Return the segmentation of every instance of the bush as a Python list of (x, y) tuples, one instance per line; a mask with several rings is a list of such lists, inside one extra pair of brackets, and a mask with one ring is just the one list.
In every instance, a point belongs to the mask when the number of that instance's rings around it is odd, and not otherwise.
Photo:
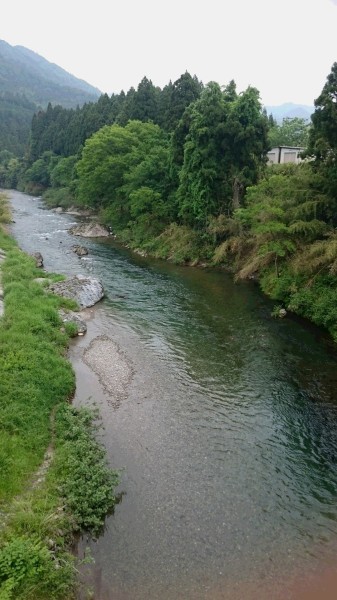
[(68, 405), (63, 405), (58, 410), (56, 418), (56, 429), (59, 448), (56, 465), (58, 479), (61, 481), (61, 488), (66, 505), (74, 517), (78, 528), (92, 531), (96, 533), (102, 528), (106, 514), (113, 509), (116, 502), (114, 491), (119, 482), (119, 474), (111, 470), (107, 464), (105, 451), (99, 443), (94, 438), (95, 428), (92, 420), (98, 415), (90, 409), (77, 409)]

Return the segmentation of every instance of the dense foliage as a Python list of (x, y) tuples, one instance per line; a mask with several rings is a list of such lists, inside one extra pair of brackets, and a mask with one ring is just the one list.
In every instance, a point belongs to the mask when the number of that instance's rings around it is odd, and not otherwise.
[(261, 182), (257, 186), (247, 189), (246, 206), (235, 212), (227, 229), (230, 233), (216, 251), (215, 257), (218, 262), (234, 261), (238, 277), (259, 277), (263, 290), (290, 310), (308, 318), (317, 324), (326, 327), (337, 341), (337, 161), (337, 63), (335, 63), (320, 96), (315, 102), (316, 110), (312, 117), (305, 163), (297, 166), (287, 165), (269, 168)]
[(36, 160), (44, 151), (51, 151), (58, 155), (67, 156), (78, 154), (87, 139), (105, 125), (117, 124), (124, 126), (131, 120), (139, 120), (143, 122), (152, 122), (159, 125), (166, 131), (173, 131), (183, 114), (186, 107), (199, 97), (203, 86), (196, 77), (191, 77), (190, 73), (185, 73), (176, 81), (166, 86), (162, 90), (154, 86), (145, 76), (136, 89), (132, 88), (126, 93), (114, 94), (110, 97), (106, 94), (102, 95), (97, 102), (86, 103), (82, 108), (68, 110), (59, 105), (53, 106), (49, 104), (47, 110), (38, 112), (35, 116), (32, 123), (30, 154), (30, 160)]
[[(50, 106), (33, 118), (28, 164), (16, 163), (12, 156), (0, 154), (0, 177), (6, 181), (18, 181), (19, 187), (44, 194), (48, 204), (67, 206), (74, 204), (91, 208), (121, 239), (133, 247), (179, 262), (223, 264), (237, 271), (237, 277), (258, 277), (265, 291), (287, 307), (330, 329), (334, 335), (337, 318), (334, 307), (336, 245), (335, 241), (337, 184), (336, 156), (337, 150), (337, 66), (336, 62), (315, 105), (311, 124), (300, 118), (286, 119), (279, 125), (262, 110), (257, 89), (250, 88), (238, 94), (233, 80), (224, 89), (214, 82), (205, 85), (187, 73), (161, 90), (145, 77), (136, 90), (132, 88), (125, 94), (102, 97), (97, 101), (72, 111)], [(266, 154), (271, 145), (295, 145), (305, 148), (307, 159), (302, 165), (266, 167)]]
[(307, 148), (309, 138), (310, 124), (305, 119), (297, 117), (293, 118), (285, 118), (280, 125), (271, 118), (269, 120), (271, 127), (269, 133), (269, 142), (272, 147), (283, 146), (291, 146)]
[(0, 95), (0, 147), (2, 151), (5, 150), (10, 152), (17, 156), (23, 156), (27, 150), (30, 134), (32, 117), (37, 109), (36, 105), (21, 94), (15, 94), (8, 92), (2, 92)]

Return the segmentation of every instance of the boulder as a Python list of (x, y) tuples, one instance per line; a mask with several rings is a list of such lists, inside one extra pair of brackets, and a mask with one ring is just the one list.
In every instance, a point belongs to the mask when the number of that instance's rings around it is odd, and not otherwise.
[(280, 309), (278, 314), (279, 318), (284, 318), (287, 314), (287, 313), (286, 309), (282, 308)]
[(86, 308), (92, 306), (104, 297), (104, 289), (102, 284), (98, 279), (88, 276), (78, 275), (71, 277), (64, 281), (53, 283), (55, 284), (50, 285), (48, 289), (55, 294), (67, 298), (75, 300), (81, 308)]
[(60, 214), (64, 212), (63, 208), (61, 207), (55, 207), (57, 208), (53, 209), (55, 213)]
[(41, 253), (39, 252), (35, 252), (30, 255), (35, 259), (36, 263), (36, 267), (41, 268), (43, 267), (43, 257)]
[(88, 255), (88, 250), (86, 247), (79, 245), (73, 245), (71, 249), (75, 253), (80, 257), (83, 256)]
[(97, 223), (83, 223), (85, 224), (80, 224), (70, 228), (69, 231), (73, 235), (85, 237), (108, 237), (110, 234), (109, 230), (105, 227)]

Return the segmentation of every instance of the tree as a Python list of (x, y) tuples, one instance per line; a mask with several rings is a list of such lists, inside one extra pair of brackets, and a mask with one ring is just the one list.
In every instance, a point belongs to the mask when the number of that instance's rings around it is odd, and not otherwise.
[(320, 95), (314, 102), (315, 107), (315, 111), (312, 117), (312, 128), (310, 134), (310, 140), (308, 152), (315, 156), (317, 161), (328, 160), (330, 163), (335, 161), (337, 150), (337, 62), (335, 62), (332, 67), (331, 71)]
[(323, 191), (326, 192), (330, 199), (330, 216), (331, 222), (335, 227), (337, 224), (337, 62), (335, 62), (320, 95), (315, 101), (315, 111), (312, 117), (312, 126), (310, 131), (307, 155), (314, 158), (314, 168), (322, 176), (324, 183), (322, 187)]
[(124, 180), (124, 175), (130, 165), (130, 156), (134, 147), (137, 143), (136, 136), (125, 128), (118, 125), (104, 126), (90, 138), (86, 142), (83, 149), (82, 156), (77, 165), (77, 172), (79, 180), (78, 187), (78, 198), (81, 203), (86, 204), (95, 208), (101, 208), (115, 201)]
[(65, 187), (70, 187), (73, 181), (75, 174), (75, 166), (78, 159), (77, 156), (71, 156), (69, 157), (61, 158), (52, 169), (50, 173), (50, 180), (52, 188)]
[(279, 125), (275, 122), (270, 122), (271, 125), (268, 136), (269, 142), (271, 147), (280, 146), (297, 146), (306, 148), (308, 144), (310, 125), (305, 119), (296, 117), (294, 118), (284, 118), (281, 125)]
[(53, 169), (57, 163), (60, 157), (55, 156), (53, 152), (47, 151), (42, 154), (41, 158), (37, 159), (26, 171), (24, 177), (26, 185), (32, 184), (39, 189), (47, 189), (50, 185), (50, 174)]
[(221, 212), (224, 204), (224, 179), (222, 146), (226, 116), (226, 109), (223, 95), (219, 85), (212, 81), (204, 89), (199, 99), (192, 105), (190, 113), (190, 125), (184, 148), (184, 160), (180, 175), (180, 183), (177, 194), (180, 211), (180, 215), (185, 223), (206, 228), (208, 216)]
[(158, 91), (153, 84), (152, 81), (144, 77), (139, 84), (136, 92), (134, 96), (132, 109), (130, 119), (135, 120), (139, 120), (145, 122), (149, 121), (156, 122), (158, 118)]
[[(184, 146), (184, 161), (180, 173), (180, 183), (177, 194), (180, 207), (180, 214), (185, 223), (206, 227), (209, 217), (224, 213), (229, 214), (240, 205), (246, 187), (257, 182), (261, 170), (266, 163), (266, 153), (268, 149), (267, 133), (268, 125), (267, 118), (263, 115), (258, 92), (255, 88), (250, 88), (237, 96), (234, 82), (230, 82), (229, 86), (222, 92), (218, 84), (211, 82), (203, 91), (199, 99), (184, 112), (185, 125), (188, 129)], [(175, 156), (178, 156), (179, 145), (175, 144)], [(179, 126), (184, 131), (182, 121)]]
[(173, 131), (182, 117), (185, 109), (199, 98), (203, 87), (202, 83), (198, 80), (196, 76), (192, 77), (187, 71), (179, 77), (180, 78), (175, 81), (170, 89), (170, 98), (169, 105), (166, 112), (163, 116), (162, 127), (168, 131)]
[(148, 211), (151, 204), (153, 211), (152, 217), (156, 218), (155, 201), (165, 195), (168, 184), (167, 173), (167, 160), (168, 144), (166, 136), (160, 128), (152, 123), (145, 123), (138, 121), (130, 121), (124, 128), (119, 125), (105, 126), (88, 140), (85, 144), (81, 158), (77, 165), (78, 183), (78, 198), (81, 203), (100, 209), (105, 209), (111, 223), (117, 230), (127, 226), (132, 215), (137, 219), (144, 211)]

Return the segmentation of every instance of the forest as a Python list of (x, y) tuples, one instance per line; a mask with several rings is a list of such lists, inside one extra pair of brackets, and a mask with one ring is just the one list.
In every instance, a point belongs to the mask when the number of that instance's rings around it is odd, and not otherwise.
[[(135, 249), (183, 264), (203, 264), (230, 269), (238, 280), (247, 278), (256, 279), (267, 294), (275, 300), (275, 315), (281, 306), (327, 328), (337, 341), (337, 234), (337, 168), (337, 63), (335, 63), (316, 102), (310, 125), (302, 119), (286, 119), (280, 125), (262, 109), (258, 90), (251, 86), (239, 93), (233, 80), (223, 87), (214, 81), (205, 85), (187, 72), (161, 89), (156, 87), (145, 76), (136, 89), (132, 88), (126, 93), (103, 95), (97, 100), (71, 110), (51, 105), (35, 114), (32, 121), (29, 146), (23, 160), (4, 150), (0, 153), (0, 186), (13, 187), (43, 196), (49, 206), (78, 206), (91, 208), (100, 221), (110, 226), (118, 238)], [(294, 145), (304, 147), (303, 162), (298, 165), (267, 165), (267, 152), (273, 145)]]

